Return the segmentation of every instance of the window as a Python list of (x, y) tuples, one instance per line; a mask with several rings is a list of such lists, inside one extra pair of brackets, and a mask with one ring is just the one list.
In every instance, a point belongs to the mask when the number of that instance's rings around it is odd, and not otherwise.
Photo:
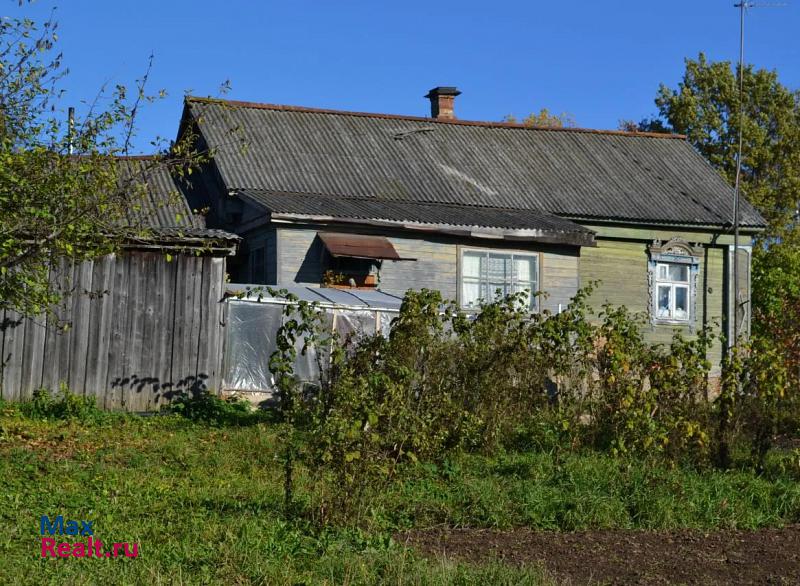
[(660, 320), (688, 322), (690, 315), (689, 305), (690, 301), (690, 265), (671, 263), (657, 263), (656, 268), (656, 276), (655, 317)]
[(690, 333), (694, 332), (697, 313), (696, 308), (696, 290), (701, 258), (703, 254), (703, 247), (697, 243), (693, 245), (678, 236), (664, 242), (655, 239), (648, 247), (649, 259), (648, 266), (648, 280), (651, 303), (651, 321), (652, 325), (665, 324), (687, 325)]
[(495, 299), (498, 289), (502, 296), (520, 292), (526, 292), (525, 300), (531, 311), (537, 311), (537, 299), (533, 294), (539, 289), (539, 276), (538, 255), (513, 254), (484, 251), (467, 250), (462, 253), (461, 276), (461, 305), (465, 308), (479, 308), (480, 300), (489, 301)]
[(250, 267), (250, 283), (255, 284), (261, 284), (265, 283), (266, 275), (265, 248), (263, 247), (259, 247), (252, 250), (249, 255)]

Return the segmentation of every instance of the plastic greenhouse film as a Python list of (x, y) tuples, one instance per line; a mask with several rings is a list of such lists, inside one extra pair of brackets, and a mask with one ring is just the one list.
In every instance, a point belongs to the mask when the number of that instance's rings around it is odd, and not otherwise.
[(283, 306), (276, 304), (266, 304), (243, 301), (230, 301), (229, 305), (224, 384), (227, 390), (256, 391), (274, 391), (274, 381), (269, 369), (269, 358), (276, 349), (276, 334), (282, 319)]
[(347, 341), (349, 338), (355, 341), (361, 337), (374, 335), (376, 330), (376, 314), (375, 310), (336, 310), (335, 315), (335, 330), (342, 341)]

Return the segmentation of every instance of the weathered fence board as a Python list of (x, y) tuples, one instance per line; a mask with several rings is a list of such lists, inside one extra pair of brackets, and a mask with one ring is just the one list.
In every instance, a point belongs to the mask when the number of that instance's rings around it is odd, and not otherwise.
[(72, 329), (68, 385), (77, 393), (84, 394), (87, 368), (87, 352), (89, 341), (89, 332), (91, 304), (93, 261), (88, 261), (75, 266), (74, 280), (75, 279), (72, 297), (72, 314), (71, 325)]
[(163, 277), (160, 281), (157, 292), (157, 303), (154, 310), (156, 318), (155, 327), (170, 335), (156, 335), (158, 343), (154, 345), (156, 362), (153, 369), (159, 381), (154, 388), (148, 404), (148, 410), (157, 410), (164, 402), (165, 394), (170, 392), (172, 386), (171, 375), (171, 366), (172, 346), (174, 337), (175, 295), (177, 268), (177, 263), (169, 263), (164, 269)]
[(63, 296), (63, 301), (57, 310), (57, 319), (55, 323), (56, 333), (63, 332), (70, 332), (70, 335), (55, 335), (56, 354), (52, 357), (55, 364), (53, 388), (57, 388), (60, 382), (69, 383), (69, 368), (70, 364), (72, 335), (71, 326), (71, 315), (72, 297), (74, 285), (75, 264), (62, 258), (57, 268), (56, 277), (60, 285)]
[(25, 320), (21, 320), (17, 314), (6, 310), (4, 317), (3, 363), (4, 367), (3, 378), (3, 386), (8, 389), (8, 399), (13, 400), (18, 400), (21, 394), (20, 390), (22, 374), (21, 364), (16, 362), (13, 357), (23, 353), (26, 324)]
[(127, 364), (126, 360), (125, 349), (128, 320), (128, 279), (130, 268), (130, 255), (123, 255), (117, 259), (114, 268), (114, 285), (112, 290), (113, 308), (112, 322), (110, 327), (111, 337), (107, 357), (107, 372), (104, 405), (107, 409), (121, 409), (123, 405), (121, 380), (124, 376), (124, 370), (123, 365)]
[(90, 342), (87, 351), (87, 372), (83, 391), (85, 395), (94, 396), (99, 404), (104, 404), (104, 394), (108, 373), (108, 359), (113, 307), (113, 301), (114, 269), (117, 258), (114, 254), (94, 261), (92, 282), (93, 296), (93, 310), (91, 314), (89, 330), (89, 338)]
[(23, 364), (28, 366), (22, 370), (21, 390), (23, 399), (31, 397), (32, 389), (39, 388), (41, 385), (44, 362), (44, 353), (41, 351), (44, 344), (46, 333), (46, 321), (42, 316), (34, 319), (29, 320), (26, 326), (25, 346), (23, 352)]
[(225, 278), (225, 258), (176, 254), (168, 261), (163, 252), (129, 250), (119, 254), (81, 263), (59, 262), (51, 268), (51, 282), (59, 287), (63, 298), (51, 315), (24, 319), (10, 311), (0, 312), (0, 350), (0, 396), (8, 401), (30, 398), (36, 388), (58, 389), (61, 383), (67, 384), (74, 393), (95, 397), (99, 405), (109, 409), (143, 411), (156, 409), (182, 391), (219, 388), (223, 345), (222, 300)]

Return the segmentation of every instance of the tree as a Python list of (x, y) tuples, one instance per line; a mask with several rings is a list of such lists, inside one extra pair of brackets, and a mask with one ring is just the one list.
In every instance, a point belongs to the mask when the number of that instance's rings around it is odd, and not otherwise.
[[(798, 385), (800, 373), (797, 350), (797, 309), (800, 305), (800, 227), (797, 222), (800, 205), (800, 93), (781, 84), (777, 73), (745, 65), (743, 73), (744, 100), (742, 121), (743, 145), (741, 186), (743, 195), (756, 206), (768, 222), (768, 228), (754, 247), (753, 274), (754, 333), (779, 351)], [(701, 53), (697, 60), (687, 59), (685, 74), (675, 90), (661, 84), (655, 101), (660, 116), (637, 125), (642, 130), (675, 132), (686, 135), (695, 148), (733, 185), (735, 178), (738, 143), (740, 101), (738, 69), (729, 62), (711, 62)]]
[[(769, 236), (782, 237), (793, 230), (800, 199), (800, 94), (779, 83), (777, 72), (757, 69), (747, 64), (744, 69), (744, 86), (742, 192), (761, 212), (770, 224)], [(655, 102), (659, 109), (659, 118), (641, 123), (643, 129), (657, 131), (667, 130), (686, 135), (695, 148), (732, 184), (735, 178), (739, 123), (739, 76), (730, 62), (711, 62), (701, 53), (697, 60), (687, 59), (685, 73), (676, 90), (661, 84)]]
[(566, 112), (559, 114), (552, 114), (547, 108), (543, 108), (537, 113), (532, 113), (519, 122), (514, 115), (510, 114), (504, 118), (504, 122), (515, 124), (517, 123), (532, 127), (549, 128), (556, 128), (575, 127), (575, 122), (572, 116)]
[[(112, 252), (127, 239), (147, 237), (144, 209), (144, 180), (150, 168), (165, 165), (174, 173), (185, 173), (201, 158), (188, 147), (194, 138), (189, 135), (168, 150), (154, 142), (154, 148), (161, 148), (161, 155), (139, 167), (137, 173), (120, 173), (119, 156), (128, 154), (135, 134), (135, 119), (142, 105), (158, 98), (145, 93), (150, 67), (129, 96), (125, 86), (119, 85), (107, 96), (99, 95), (83, 116), (70, 124), (62, 107), (63, 95), (58, 86), (66, 72), (60, 54), (54, 54), (58, 25), (51, 19), (39, 25), (27, 18), (0, 19), (0, 211), (0, 309), (11, 309), (28, 316), (46, 310), (59, 300), (59, 292), (48, 279), (53, 259), (66, 257), (78, 262)], [(100, 97), (110, 98), (108, 107), (99, 109)]]

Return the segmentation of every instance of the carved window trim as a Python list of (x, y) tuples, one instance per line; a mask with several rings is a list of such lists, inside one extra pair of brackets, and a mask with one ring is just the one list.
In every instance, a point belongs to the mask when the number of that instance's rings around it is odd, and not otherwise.
[[(697, 285), (699, 272), (700, 258), (703, 252), (703, 248), (697, 244), (693, 245), (681, 238), (673, 238), (665, 242), (654, 240), (652, 244), (648, 246), (648, 280), (649, 312), (652, 325), (688, 326), (690, 332), (695, 332), (697, 313)], [(689, 269), (689, 319), (659, 318), (657, 308), (657, 268), (659, 264), (672, 264), (687, 265)]]

